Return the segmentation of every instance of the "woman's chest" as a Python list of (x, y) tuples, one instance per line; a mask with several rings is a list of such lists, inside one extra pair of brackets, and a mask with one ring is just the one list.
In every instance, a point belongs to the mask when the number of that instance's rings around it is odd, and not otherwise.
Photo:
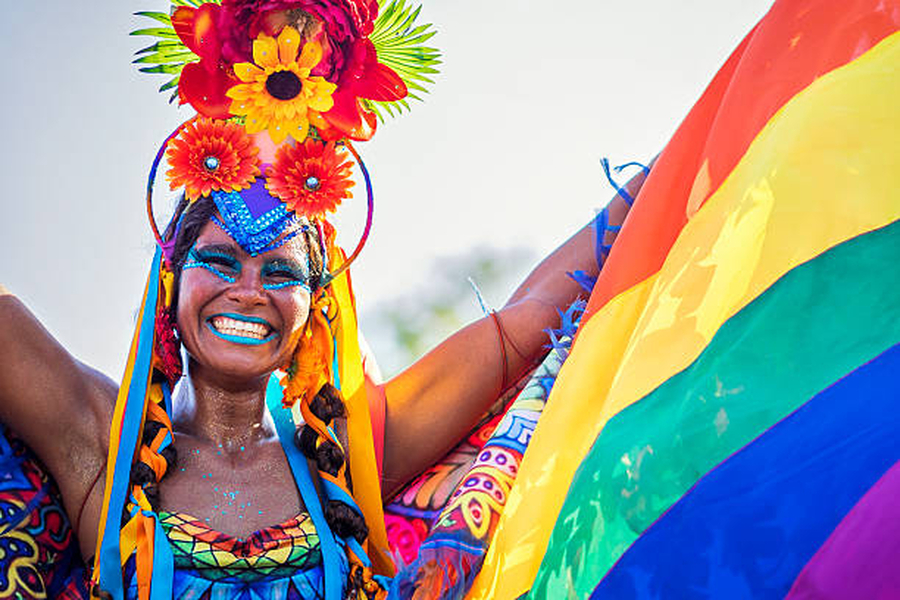
[(240, 538), (244, 538), (275, 523), (281, 523), (299, 514), (304, 508), (298, 494), (293, 475), (279, 443), (258, 446), (253, 448), (237, 448), (230, 451), (212, 445), (192, 443), (190, 439), (178, 442), (178, 464), (163, 481), (160, 488), (161, 499), (160, 508), (164, 511), (188, 514), (215, 530)]

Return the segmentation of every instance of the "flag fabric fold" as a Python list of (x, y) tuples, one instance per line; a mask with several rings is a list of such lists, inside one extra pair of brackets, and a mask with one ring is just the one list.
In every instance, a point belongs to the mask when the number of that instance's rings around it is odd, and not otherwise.
[[(833, 386), (867, 381), (868, 365), (900, 341), (899, 273), (892, 264), (900, 254), (900, 165), (900, 0), (779, 0), (732, 54), (660, 156), (631, 211), (595, 287), (572, 351), (553, 389), (507, 502), (517, 510), (505, 512), (469, 598), (544, 598), (631, 597), (603, 594), (634, 556), (651, 562), (643, 536), (655, 531), (683, 532), (674, 516), (701, 488), (718, 498), (715, 510), (736, 516), (746, 498), (718, 482), (718, 474), (817, 405)], [(872, 470), (853, 501), (834, 506), (831, 520), (812, 537), (784, 540), (776, 534), (766, 539), (801, 546), (808, 561), (866, 491), (894, 464), (886, 448), (866, 466)], [(695, 554), (677, 552), (666, 560), (690, 563), (692, 558), (720, 576), (754, 581), (753, 572), (713, 568), (709, 544), (685, 538)], [(805, 563), (799, 560), (784, 568), (778, 594), (785, 596)], [(633, 597), (656, 597), (646, 580)], [(845, 436), (867, 424), (847, 419)], [(785, 510), (772, 496), (769, 510)]]

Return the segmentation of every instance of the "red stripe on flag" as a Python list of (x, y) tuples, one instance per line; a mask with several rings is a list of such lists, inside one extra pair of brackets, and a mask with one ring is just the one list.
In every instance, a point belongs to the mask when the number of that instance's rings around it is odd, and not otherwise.
[(657, 161), (621, 231), (588, 305), (586, 319), (612, 298), (657, 272), (687, 220), (723, 182), (740, 160), (753, 140), (780, 108), (817, 78), (851, 61), (900, 28), (900, 0), (799, 0), (778, 2), (732, 54), (677, 131)]

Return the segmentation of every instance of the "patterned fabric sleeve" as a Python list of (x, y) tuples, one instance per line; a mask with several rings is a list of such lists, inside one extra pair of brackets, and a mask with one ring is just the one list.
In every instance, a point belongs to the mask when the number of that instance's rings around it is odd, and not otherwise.
[(87, 597), (85, 571), (78, 547), (56, 485), (36, 456), (10, 431), (0, 423), (0, 598), (63, 598), (74, 599)]

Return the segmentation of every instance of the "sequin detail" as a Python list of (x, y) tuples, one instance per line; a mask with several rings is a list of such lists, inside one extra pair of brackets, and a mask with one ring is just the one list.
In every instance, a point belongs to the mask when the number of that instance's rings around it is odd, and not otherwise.
[(295, 235), (296, 231), (289, 234), (277, 242), (278, 238), (292, 227), (299, 225), (296, 217), (287, 209), (286, 205), (274, 199), (270, 201), (275, 205), (258, 216), (254, 216), (248, 204), (239, 192), (225, 192), (217, 191), (211, 194), (221, 216), (213, 216), (213, 221), (225, 231), (252, 257), (276, 248)]

